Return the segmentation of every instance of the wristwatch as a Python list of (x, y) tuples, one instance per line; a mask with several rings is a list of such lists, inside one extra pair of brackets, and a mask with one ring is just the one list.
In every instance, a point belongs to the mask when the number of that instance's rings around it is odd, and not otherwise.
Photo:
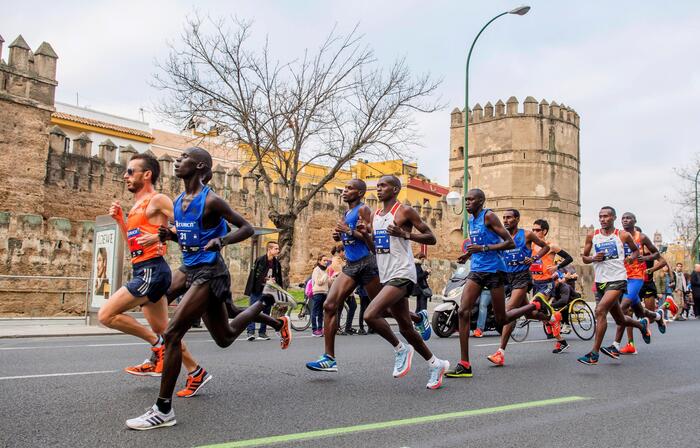
[(490, 249), (488, 245), (484, 245), (482, 248), (482, 252), (486, 252), (490, 250)]

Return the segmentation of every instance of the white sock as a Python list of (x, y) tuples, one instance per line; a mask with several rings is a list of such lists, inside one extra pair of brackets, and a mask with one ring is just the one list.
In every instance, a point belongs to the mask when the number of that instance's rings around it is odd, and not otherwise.
[(404, 344), (401, 342), (399, 342), (394, 348), (395, 351), (398, 352), (404, 350), (405, 348)]
[(612, 345), (617, 349), (619, 350), (620, 344), (619, 342), (615, 341)]
[(153, 347), (157, 347), (163, 344), (164, 342), (164, 340), (162, 336), (161, 335), (157, 335), (158, 338), (155, 344), (153, 344)]
[(501, 348), (499, 348), (498, 351), (499, 352), (502, 354), (506, 353), (505, 352), (505, 349)]
[(439, 366), (440, 362), (440, 361), (437, 357), (433, 355), (427, 362), (428, 363), (430, 367), (435, 367)]

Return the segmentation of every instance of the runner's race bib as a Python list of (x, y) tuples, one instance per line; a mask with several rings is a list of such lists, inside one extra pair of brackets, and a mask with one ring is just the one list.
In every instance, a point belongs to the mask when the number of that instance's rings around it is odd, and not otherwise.
[(390, 236), (386, 229), (378, 229), (374, 231), (374, 243), (377, 254), (386, 254), (390, 253)]
[(506, 265), (514, 267), (517, 266), (522, 265), (525, 259), (525, 256), (520, 248), (510, 249), (502, 252), (503, 259)]
[(619, 257), (616, 241), (604, 241), (606, 242), (599, 243), (594, 246), (596, 253), (603, 253), (605, 256), (604, 260), (608, 260), (620, 258)]
[(127, 240), (130, 253), (132, 258), (134, 258), (142, 255), (144, 251), (143, 246), (138, 243), (137, 240), (142, 234), (139, 228), (136, 228), (127, 230)]
[(200, 233), (198, 223), (194, 221), (190, 222), (180, 222), (176, 223), (176, 227), (178, 236), (178, 241), (183, 252), (197, 252), (200, 250), (200, 246), (198, 238)]
[(542, 260), (535, 260), (530, 266), (530, 272), (534, 273), (535, 274), (543, 274), (543, 265)]

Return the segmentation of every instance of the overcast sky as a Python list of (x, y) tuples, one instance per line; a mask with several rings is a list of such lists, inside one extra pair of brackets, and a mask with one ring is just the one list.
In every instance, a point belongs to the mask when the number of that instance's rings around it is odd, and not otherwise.
[[(472, 105), (515, 96), (522, 102), (528, 95), (570, 105), (581, 115), (582, 224), (597, 223), (597, 210), (605, 203), (637, 214), (640, 226), (650, 235), (658, 228), (670, 240), (674, 207), (670, 202), (678, 185), (673, 169), (691, 163), (700, 147), (696, 131), (700, 116), (700, 2), (690, 1), (659, 2), (617, 1), (561, 2), (538, 0), (529, 2), (533, 9), (524, 17), (508, 15), (493, 23), (480, 39), (471, 60), (470, 95)], [(464, 65), (469, 44), (482, 25), (495, 15), (521, 3), (502, 1), (293, 1), (196, 2), (151, 0), (111, 2), (90, 1), (38, 2), (27, 1), (4, 9), (0, 32), (8, 45), (20, 32), (34, 50), (43, 41), (50, 42), (59, 56), (57, 100), (74, 103), (78, 92), (81, 105), (138, 119), (141, 106), (152, 127), (167, 127), (148, 111), (160, 93), (149, 86), (155, 61), (167, 55), (167, 41), (176, 39), (186, 15), (196, 10), (215, 16), (233, 15), (255, 21), (254, 32), (259, 38), (269, 34), (274, 52), (283, 60), (302, 53), (304, 48), (314, 48), (335, 24), (344, 32), (357, 23), (383, 64), (403, 55), (416, 73), (427, 71), (444, 80), (439, 93), (448, 106), (444, 111), (418, 118), (425, 146), (414, 151), (422, 173), (447, 185), (450, 109), (464, 106)]]

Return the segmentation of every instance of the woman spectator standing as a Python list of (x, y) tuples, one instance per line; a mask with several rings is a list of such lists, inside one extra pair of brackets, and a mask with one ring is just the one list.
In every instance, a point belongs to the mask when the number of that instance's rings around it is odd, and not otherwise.
[(327, 296), (331, 280), (328, 275), (327, 271), (329, 264), (329, 258), (325, 255), (320, 255), (317, 259), (317, 264), (314, 269), (312, 275), (312, 287), (313, 293), (311, 319), (313, 336), (319, 337), (323, 336), (323, 305)]

